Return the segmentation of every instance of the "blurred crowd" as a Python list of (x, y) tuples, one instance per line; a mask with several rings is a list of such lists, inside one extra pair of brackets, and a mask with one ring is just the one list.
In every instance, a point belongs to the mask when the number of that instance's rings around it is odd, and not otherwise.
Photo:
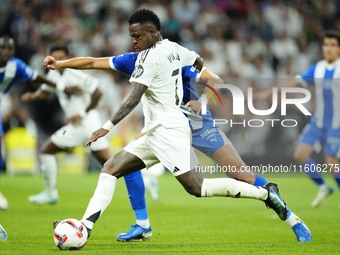
[[(255, 91), (274, 86), (280, 77), (291, 77), (306, 70), (310, 64), (322, 58), (321, 46), (320, 44), (323, 33), (326, 29), (340, 29), (340, 1), (334, 0), (166, 0), (63, 0), (56, 1), (41, 0), (0, 0), (0, 35), (10, 34), (16, 41), (16, 55), (37, 70), (44, 72), (42, 62), (47, 53), (48, 46), (52, 44), (68, 44), (73, 57), (90, 56), (97, 57), (117, 55), (134, 50), (128, 31), (127, 20), (136, 9), (145, 8), (153, 10), (161, 20), (163, 37), (177, 42), (191, 50), (196, 51), (205, 59), (205, 66), (225, 80), (232, 77), (250, 80)], [(119, 101), (118, 95), (124, 95), (121, 89), (126, 87), (128, 77), (112, 72), (92, 72), (100, 79), (105, 91), (113, 91), (108, 94), (106, 110), (108, 116), (114, 108), (113, 101)], [(239, 140), (241, 153), (244, 146), (244, 155), (253, 151), (254, 146), (258, 146), (257, 154), (265, 155), (269, 148), (261, 148), (261, 139), (275, 136), (268, 135), (269, 130), (261, 129), (263, 134), (245, 138), (245, 131), (236, 129), (229, 131), (222, 127), (227, 132), (232, 132), (236, 145)], [(290, 140), (296, 141), (300, 130), (289, 133)], [(115, 100), (110, 100), (109, 94), (116, 95)], [(240, 84), (244, 91), (247, 86)], [(302, 119), (303, 125), (308, 120)]]
[(269, 76), (273, 75), (289, 76), (302, 71), (312, 62), (320, 58), (319, 42), (325, 29), (333, 28), (340, 29), (340, 2), (335, 0), (315, 0), (311, 1), (289, 0), (148, 0), (141, 1), (131, 0), (63, 0), (59, 1), (37, 0), (26, 1), (14, 0), (1, 0), (0, 5), (0, 34), (9, 34), (13, 36), (21, 50), (21, 58), (41, 69), (41, 60), (46, 54), (46, 46), (56, 43), (67, 43), (74, 56), (100, 56), (117, 55), (133, 50), (127, 27), (127, 19), (137, 8), (147, 8), (152, 10), (160, 17), (164, 36), (200, 53), (205, 59), (207, 66), (222, 76)]

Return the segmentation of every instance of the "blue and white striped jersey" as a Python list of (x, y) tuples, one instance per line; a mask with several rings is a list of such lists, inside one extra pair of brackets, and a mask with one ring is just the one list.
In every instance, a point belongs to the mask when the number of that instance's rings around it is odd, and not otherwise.
[(326, 60), (322, 60), (310, 66), (308, 70), (301, 74), (296, 76), (301, 84), (306, 87), (313, 84), (315, 85), (315, 93), (316, 97), (315, 108), (311, 121), (315, 123), (318, 128), (329, 127), (336, 129), (340, 128), (340, 59), (329, 65)]
[(6, 63), (8, 64), (4, 67), (0, 68), (0, 98), (7, 92), (16, 81), (27, 81), (34, 80), (38, 77), (38, 72), (31, 67), (27, 65), (21, 60), (17, 58), (13, 57)]

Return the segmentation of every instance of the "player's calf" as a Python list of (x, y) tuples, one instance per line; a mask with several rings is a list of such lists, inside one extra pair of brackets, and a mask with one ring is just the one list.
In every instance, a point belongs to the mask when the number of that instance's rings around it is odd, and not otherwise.
[(189, 194), (194, 196), (197, 197), (201, 197), (202, 185), (204, 179), (202, 175), (203, 174), (196, 172), (194, 169), (190, 171), (182, 174), (178, 176), (176, 176), (177, 179)]

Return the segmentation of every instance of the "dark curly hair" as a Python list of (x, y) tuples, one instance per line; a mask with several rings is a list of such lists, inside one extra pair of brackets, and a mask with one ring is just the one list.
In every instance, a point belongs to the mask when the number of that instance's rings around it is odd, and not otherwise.
[(328, 38), (333, 38), (337, 39), (339, 47), (340, 45), (340, 35), (339, 31), (335, 30), (326, 30), (324, 34), (323, 39)]
[(52, 53), (53, 52), (61, 50), (64, 51), (66, 55), (69, 55), (69, 51), (67, 46), (65, 45), (54, 45), (50, 47), (49, 52), (51, 55)]
[(128, 21), (130, 26), (132, 24), (140, 23), (140, 25), (147, 24), (145, 23), (150, 23), (154, 25), (157, 30), (160, 31), (161, 29), (161, 25), (160, 21), (158, 17), (155, 13), (150, 10), (145, 9), (142, 9), (138, 10), (134, 13), (133, 13)]

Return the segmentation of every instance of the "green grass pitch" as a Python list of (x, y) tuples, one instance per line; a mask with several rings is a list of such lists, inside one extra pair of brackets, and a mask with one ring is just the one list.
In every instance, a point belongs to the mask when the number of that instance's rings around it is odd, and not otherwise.
[[(115, 235), (128, 230), (129, 224), (134, 222), (134, 214), (130, 207), (123, 179), (118, 180), (114, 196), (110, 205), (95, 225), (91, 237), (85, 247), (79, 251), (65, 251), (68, 253), (89, 254), (255, 254), (331, 254), (340, 253), (340, 212), (339, 207), (340, 203), (338, 190), (320, 207), (312, 210), (309, 206), (317, 191), (316, 186), (308, 179), (298, 178), (283, 179), (277, 178), (272, 180), (279, 182), (282, 197), (287, 201), (290, 208), (305, 221), (312, 233), (312, 243), (298, 243), (293, 232), (287, 224), (281, 221), (272, 210), (266, 209), (263, 202), (248, 199), (218, 198), (197, 198), (189, 196), (171, 174), (165, 174), (160, 179), (160, 202), (158, 206), (153, 206), (149, 197), (147, 196), (150, 220), (153, 228), (153, 235), (149, 242), (141, 242), (121, 243), (116, 241)], [(52, 222), (57, 219), (74, 218), (80, 219), (83, 214), (96, 186), (98, 178), (98, 172), (79, 176), (58, 176), (58, 183), (60, 201), (54, 205), (37, 206), (28, 202), (27, 196), (40, 192), (43, 187), (42, 179), (38, 176), (18, 176), (11, 177), (3, 175), (0, 180), (0, 189), (9, 201), (9, 210), (0, 212), (0, 222), (8, 233), (8, 241), (0, 243), (0, 254), (59, 254), (65, 252), (58, 249), (54, 244)]]

